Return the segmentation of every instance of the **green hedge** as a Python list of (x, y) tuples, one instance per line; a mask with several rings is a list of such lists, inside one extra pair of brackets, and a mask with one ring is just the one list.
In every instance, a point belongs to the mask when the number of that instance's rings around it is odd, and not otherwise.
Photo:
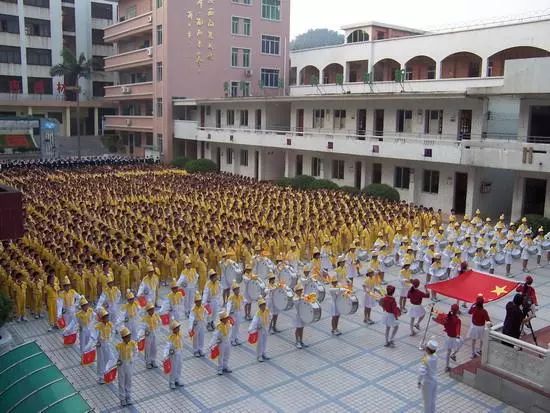
[(193, 173), (216, 172), (218, 171), (218, 167), (216, 163), (210, 160), (206, 159), (199, 159), (195, 160), (190, 160), (186, 162), (184, 167), (188, 172)]
[(312, 184), (312, 188), (315, 189), (330, 189), (335, 190), (340, 188), (337, 184), (330, 180), (324, 179), (316, 179)]
[(370, 196), (384, 199), (392, 201), (400, 201), (400, 196), (398, 191), (394, 188), (388, 185), (384, 184), (372, 184), (368, 186), (362, 191), (367, 195)]
[(275, 184), (284, 187), (290, 187), (295, 189), (304, 190), (317, 190), (324, 189), (335, 190), (340, 188), (336, 183), (326, 179), (316, 179), (313, 177), (306, 175), (300, 175), (293, 178), (281, 178), (275, 181)]
[(13, 307), (13, 303), (8, 296), (7, 296), (2, 293), (0, 293), (0, 328), (9, 320)]
[(177, 157), (171, 162), (172, 166), (183, 169), (185, 169), (185, 165), (190, 161), (190, 159), (186, 157)]
[(539, 228), (543, 226), (545, 234), (549, 232), (550, 232), (550, 218), (538, 215), (527, 215), (526, 217), (529, 225), (535, 234), (536, 234)]
[(358, 194), (361, 192), (360, 189), (357, 188), (352, 186), (343, 186), (339, 188), (342, 191), (352, 194)]

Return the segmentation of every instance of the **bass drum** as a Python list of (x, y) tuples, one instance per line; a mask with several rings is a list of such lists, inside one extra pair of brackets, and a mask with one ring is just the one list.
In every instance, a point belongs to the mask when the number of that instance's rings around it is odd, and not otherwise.
[(288, 287), (280, 287), (273, 290), (272, 294), (273, 300), (273, 304), (276, 310), (280, 312), (283, 311), (287, 311), (291, 309), (294, 305), (294, 294), (292, 290)]
[(298, 315), (303, 322), (307, 324), (315, 323), (319, 321), (321, 317), (321, 312), (322, 312), (320, 304), (316, 302), (311, 303), (307, 301), (300, 301), (298, 304), (297, 311)]
[(336, 303), (336, 307), (340, 315), (351, 315), (356, 313), (358, 309), (359, 305), (359, 301), (356, 295), (352, 294), (344, 294), (346, 293), (337, 295)]
[(465, 236), (463, 235), (461, 236), (459, 236), (456, 241), (459, 245), (462, 245), (463, 244), (465, 240)]
[(264, 296), (265, 294), (265, 290), (266, 286), (263, 280), (257, 279), (255, 280), (251, 280), (247, 283), (246, 287), (246, 291), (248, 295), (253, 301), (257, 301), (259, 298)]
[(520, 235), (517, 235), (514, 239), (514, 243), (519, 244), (520, 244), (523, 239), (524, 238)]
[(499, 252), (499, 253), (496, 254), (494, 259), (496, 264), (500, 265), (504, 264), (505, 260), (505, 256), (504, 254)]
[(490, 258), (486, 258), (481, 261), (480, 266), (481, 268), (486, 270), (490, 268), (491, 264), (491, 260)]
[(395, 260), (393, 256), (389, 256), (385, 258), (384, 257), (383, 262), (384, 266), (388, 268), (393, 266), (395, 264)]
[(307, 279), (303, 280), (304, 292), (305, 296), (306, 295), (314, 293), (317, 295), (317, 302), (323, 302), (326, 296), (326, 289), (322, 283), (310, 278)]
[(259, 277), (263, 279), (267, 279), (269, 272), (275, 271), (275, 266), (272, 261), (268, 258), (263, 257), (257, 264), (256, 268), (256, 272)]
[(521, 249), (517, 248), (516, 248), (512, 250), (511, 254), (512, 258), (517, 259), (519, 259), (521, 256)]
[(505, 239), (501, 239), (503, 240), (498, 241), (498, 243), (501, 248), (505, 246), (507, 244), (507, 240)]
[(287, 286), (291, 287), (289, 288), (294, 288), (297, 283), (297, 274), (293, 267), (287, 266), (279, 273), (279, 280)]
[(447, 240), (443, 240), (439, 243), (439, 247), (441, 251), (442, 250), (448, 246), (449, 242)]
[(234, 279), (238, 284), (242, 283), (243, 279), (243, 269), (242, 264), (240, 264), (235, 262), (231, 262), (226, 269), (229, 279), (231, 283)]

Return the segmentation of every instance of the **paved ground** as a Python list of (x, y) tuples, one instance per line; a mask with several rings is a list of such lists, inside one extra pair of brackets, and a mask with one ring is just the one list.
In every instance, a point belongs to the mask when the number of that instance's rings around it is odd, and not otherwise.
[[(368, 327), (362, 323), (362, 307), (357, 314), (341, 319), (342, 337), (331, 337), (329, 305), (327, 300), (323, 305), (323, 319), (315, 325), (306, 327), (304, 341), (311, 346), (303, 350), (295, 349), (290, 314), (279, 316), (283, 332), (269, 338), (268, 349), (271, 361), (261, 364), (256, 362), (254, 348), (247, 343), (233, 350), (230, 361), (233, 374), (218, 377), (212, 360), (194, 358), (188, 346), (183, 365), (184, 388), (173, 391), (169, 390), (166, 376), (159, 370), (146, 370), (141, 355), (134, 376), (134, 405), (125, 411), (140, 412), (189, 412), (193, 411), (248, 412), (336, 412), (340, 411), (363, 412), (417, 412), (421, 410), (420, 392), (416, 386), (417, 365), (422, 354), (418, 349), (420, 337), (409, 337), (408, 317), (405, 313), (396, 341), (397, 349), (384, 348), (383, 326), (379, 323)], [(46, 323), (41, 320), (20, 324), (12, 324), (11, 330), (19, 340), (36, 340), (68, 378), (97, 411), (112, 412), (120, 410), (116, 384), (98, 386), (95, 380), (95, 366), (82, 368), (77, 348), (64, 348), (59, 334), (46, 333)], [(519, 412), (499, 401), (450, 378), (444, 371), (444, 358), (439, 364), (438, 412)], [(533, 269), (539, 301), (543, 304), (534, 323), (535, 330), (550, 324), (550, 267)], [(503, 319), (507, 298), (487, 306), (494, 322)], [(469, 360), (471, 343), (467, 342), (458, 355), (458, 363)], [(442, 327), (432, 322), (427, 336), (439, 336), (442, 343)], [(469, 317), (463, 316), (463, 336), (469, 327)], [(446, 312), (451, 301), (443, 301), (437, 306)], [(389, 280), (395, 279), (397, 268), (392, 268)], [(380, 320), (380, 312), (376, 311), (373, 318)], [(523, 280), (523, 273), (517, 272), (517, 279)], [(244, 328), (241, 339), (245, 339)], [(518, 271), (517, 263), (513, 268)]]

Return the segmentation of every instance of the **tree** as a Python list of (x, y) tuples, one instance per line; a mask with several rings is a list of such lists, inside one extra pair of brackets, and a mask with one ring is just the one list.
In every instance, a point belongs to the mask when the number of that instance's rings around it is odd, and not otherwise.
[(304, 33), (297, 36), (290, 44), (290, 50), (299, 50), (318, 47), (342, 44), (344, 43), (344, 36), (336, 31), (324, 28), (325, 29), (311, 29)]
[(65, 83), (70, 83), (69, 87), (65, 86), (65, 90), (70, 92), (74, 91), (76, 95), (77, 109), (77, 134), (78, 156), (80, 159), (81, 153), (80, 113), (80, 88), (78, 85), (80, 79), (89, 79), (93, 70), (99, 66), (99, 62), (94, 59), (87, 59), (82, 52), (78, 58), (69, 49), (65, 48), (61, 50), (62, 63), (53, 66), (50, 70), (50, 76), (63, 76), (65, 80)]

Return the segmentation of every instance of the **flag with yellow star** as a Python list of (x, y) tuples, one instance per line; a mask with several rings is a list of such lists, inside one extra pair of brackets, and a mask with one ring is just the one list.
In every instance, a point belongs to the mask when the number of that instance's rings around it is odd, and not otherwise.
[(519, 283), (516, 281), (494, 275), (473, 270), (470, 270), (452, 279), (429, 284), (427, 288), (441, 295), (463, 301), (473, 303), (479, 294), (483, 295), (485, 302), (491, 302), (505, 297), (510, 293), (515, 291)]

